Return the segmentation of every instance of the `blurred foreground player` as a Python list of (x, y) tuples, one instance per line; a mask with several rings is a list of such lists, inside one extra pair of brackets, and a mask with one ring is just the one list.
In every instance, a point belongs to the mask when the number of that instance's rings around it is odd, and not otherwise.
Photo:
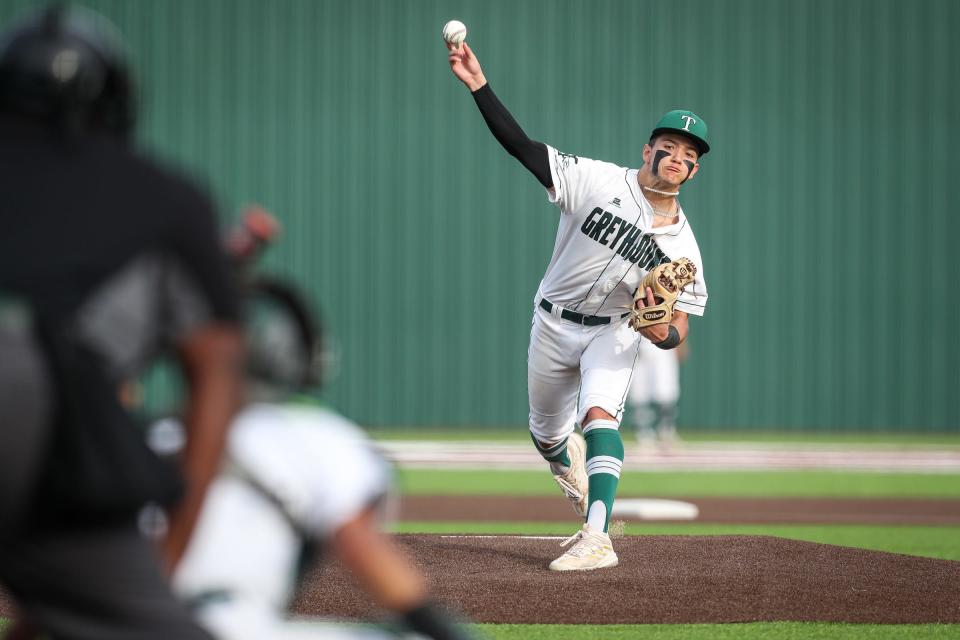
[[(116, 32), (103, 17), (76, 9), (52, 9), (21, 22), (0, 40), (0, 288), (4, 311), (0, 335), (0, 580), (15, 597), (23, 614), (49, 637), (100, 640), (209, 638), (172, 593), (160, 565), (173, 566), (185, 547), (208, 485), (218, 466), (226, 429), (240, 398), (242, 348), (237, 299), (217, 237), (215, 216), (207, 197), (188, 182), (160, 168), (130, 147), (134, 119), (133, 92)], [(133, 378), (160, 352), (170, 349), (188, 379), (187, 436), (181, 472), (152, 454), (115, 393), (121, 381)], [(138, 534), (136, 515), (147, 500), (169, 504), (173, 517), (161, 560), (154, 546)]]
[[(235, 420), (228, 435), (226, 468), (212, 485), (194, 537), (174, 577), (174, 590), (190, 604), (201, 622), (220, 640), (367, 638), (397, 637), (383, 630), (291, 620), (286, 613), (312, 549), (318, 544), (337, 557), (378, 605), (400, 616), (405, 628), (436, 639), (466, 637), (429, 601), (425, 581), (380, 529), (379, 515), (390, 486), (391, 471), (358, 426), (306, 395), (320, 387), (327, 364), (321, 331), (304, 301), (294, 289), (276, 280), (254, 279), (245, 287), (250, 402)], [(229, 250), (242, 262), (256, 258), (257, 249), (275, 230), (261, 211), (251, 211), (245, 219), (243, 228), (228, 237)]]

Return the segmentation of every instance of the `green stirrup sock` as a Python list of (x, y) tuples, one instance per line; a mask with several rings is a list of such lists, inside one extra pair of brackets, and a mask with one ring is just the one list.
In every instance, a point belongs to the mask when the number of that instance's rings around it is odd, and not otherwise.
[(605, 420), (594, 420), (584, 428), (587, 447), (586, 465), (589, 482), (588, 510), (587, 521), (591, 529), (607, 532), (611, 513), (618, 485), (624, 457), (624, 445), (616, 422)]
[(567, 451), (567, 438), (546, 448), (530, 433), (531, 438), (536, 448), (540, 454), (547, 462), (558, 463), (564, 466), (569, 467), (571, 463)]

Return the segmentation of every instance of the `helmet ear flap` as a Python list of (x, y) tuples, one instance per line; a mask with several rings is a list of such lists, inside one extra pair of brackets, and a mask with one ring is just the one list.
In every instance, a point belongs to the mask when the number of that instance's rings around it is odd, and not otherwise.
[(100, 129), (113, 132), (125, 137), (131, 134), (135, 128), (137, 108), (136, 91), (132, 77), (124, 70), (118, 67), (109, 67), (103, 90), (96, 104), (93, 115), (94, 125)]

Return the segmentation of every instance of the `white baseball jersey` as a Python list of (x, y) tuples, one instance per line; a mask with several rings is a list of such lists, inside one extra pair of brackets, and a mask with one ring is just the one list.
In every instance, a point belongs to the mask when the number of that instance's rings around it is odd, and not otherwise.
[(547, 145), (553, 188), (548, 191), (549, 200), (559, 206), (562, 212), (552, 258), (540, 285), (536, 301), (543, 297), (554, 304), (589, 315), (615, 316), (630, 310), (634, 292), (645, 274), (654, 266), (681, 257), (690, 258), (697, 266), (696, 278), (679, 297), (675, 308), (694, 315), (702, 315), (706, 306), (707, 292), (700, 252), (690, 224), (680, 208), (678, 222), (668, 226), (653, 228), (654, 212), (637, 183), (637, 171), (612, 164), (562, 153)]
[(303, 537), (322, 540), (387, 494), (392, 472), (357, 425), (324, 408), (290, 405), (255, 404), (246, 408), (235, 420), (229, 432), (226, 469), (211, 486), (187, 551), (173, 578), (176, 593), (189, 601), (210, 602), (198, 611), (199, 618), (219, 639), (328, 637), (334, 630), (305, 630), (284, 624), (285, 611), (294, 591)]

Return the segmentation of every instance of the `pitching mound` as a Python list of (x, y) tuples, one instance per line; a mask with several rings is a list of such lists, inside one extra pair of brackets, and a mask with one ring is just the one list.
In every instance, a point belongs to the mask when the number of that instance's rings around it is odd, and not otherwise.
[[(498, 536), (407, 535), (398, 537), (412, 559), (427, 573), (435, 596), (477, 622), (518, 623), (702, 623), (768, 621), (827, 621), (861, 623), (960, 623), (960, 562), (917, 557), (761, 536), (646, 536), (615, 539), (620, 567), (581, 573), (553, 573), (546, 567), (561, 551), (559, 540)], [(347, 618), (377, 618), (379, 614), (338, 566), (331, 565), (312, 571), (296, 603), (296, 612)]]

